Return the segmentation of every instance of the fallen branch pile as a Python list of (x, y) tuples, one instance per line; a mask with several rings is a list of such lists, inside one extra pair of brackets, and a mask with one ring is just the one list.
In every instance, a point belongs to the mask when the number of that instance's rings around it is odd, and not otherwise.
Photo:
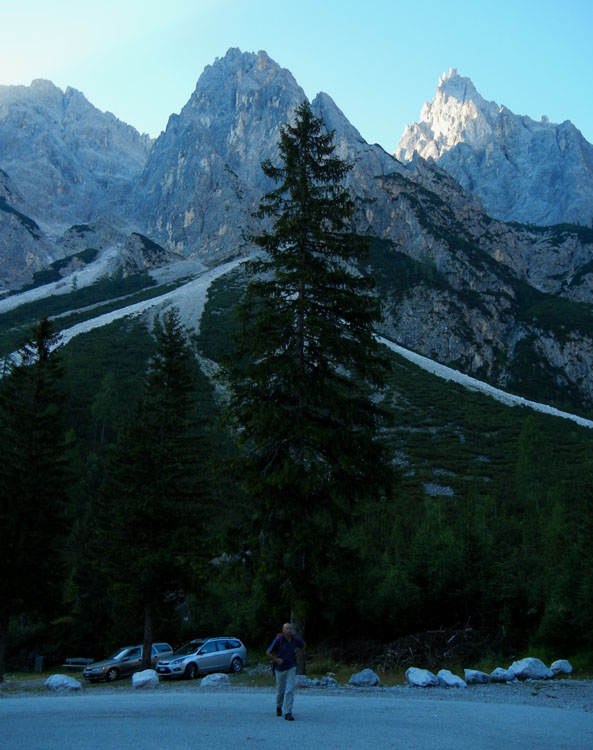
[(501, 633), (496, 638), (467, 626), (466, 627), (431, 630), (399, 638), (388, 644), (382, 644), (372, 641), (355, 641), (338, 648), (326, 650), (324, 655), (339, 661), (363, 667), (370, 667), (380, 672), (412, 666), (428, 669), (432, 671), (462, 664), (467, 666), (474, 665), (490, 655), (499, 655), (514, 659), (514, 650), (508, 647)]
[(385, 646), (379, 660), (375, 661), (375, 666), (381, 671), (387, 671), (397, 667), (414, 666), (431, 670), (462, 664), (468, 665), (475, 664), (490, 654), (502, 654), (505, 650), (502, 637), (494, 638), (470, 627), (457, 629), (447, 629), (431, 630), (421, 633), (400, 638)]

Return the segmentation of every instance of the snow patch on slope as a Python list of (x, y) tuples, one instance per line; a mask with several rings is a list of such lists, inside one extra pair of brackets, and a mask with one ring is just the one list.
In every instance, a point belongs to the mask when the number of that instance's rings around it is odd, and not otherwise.
[(458, 383), (468, 389), (482, 392), (500, 402), (510, 406), (524, 406), (550, 415), (572, 420), (582, 426), (593, 429), (593, 421), (581, 417), (576, 415), (561, 411), (553, 407), (526, 399), (509, 393), (448, 367), (402, 347), (382, 337), (377, 339), (391, 350), (400, 355), (427, 371), (443, 379)]

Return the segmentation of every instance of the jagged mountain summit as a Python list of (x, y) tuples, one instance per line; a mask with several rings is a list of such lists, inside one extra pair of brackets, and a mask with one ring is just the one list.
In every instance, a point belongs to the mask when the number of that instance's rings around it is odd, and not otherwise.
[(190, 99), (178, 115), (172, 115), (165, 130), (156, 141), (134, 190), (131, 211), (149, 235), (183, 255), (199, 254), (205, 260), (223, 259), (244, 249), (247, 243), (245, 235), (253, 226), (251, 215), (263, 193), (273, 185), (260, 169), (260, 162), (267, 158), (276, 159), (280, 127), (285, 124), (291, 113), (306, 97), (290, 72), (271, 60), (265, 52), (248, 53), (232, 48), (224, 56), (205, 68)]
[(470, 79), (459, 75), (453, 67), (448, 74), (441, 77), (433, 102), (424, 104), (419, 121), (406, 127), (394, 155), (402, 161), (411, 161), (416, 154), (439, 165), (455, 178), (464, 188), (479, 198), (490, 215), (501, 220), (544, 225), (572, 223), (593, 227), (593, 147), (570, 121), (554, 125), (544, 115), (538, 123), (529, 117), (514, 114), (506, 107), (484, 99), (478, 92)]
[(132, 127), (122, 122), (109, 112), (102, 112), (89, 103), (82, 93), (69, 87), (64, 92), (49, 81), (37, 79), (29, 86), (0, 86), (0, 168), (10, 176), (27, 202), (31, 217), (49, 230), (95, 219), (102, 213), (117, 209), (121, 203), (125, 189), (144, 167), (152, 142), (148, 135), (141, 135)]

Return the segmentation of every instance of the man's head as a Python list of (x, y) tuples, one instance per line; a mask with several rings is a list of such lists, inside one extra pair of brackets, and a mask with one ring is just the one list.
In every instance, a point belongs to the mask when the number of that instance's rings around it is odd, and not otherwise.
[(289, 641), (292, 637), (292, 627), (290, 623), (285, 623), (283, 626), (282, 630), (284, 637)]

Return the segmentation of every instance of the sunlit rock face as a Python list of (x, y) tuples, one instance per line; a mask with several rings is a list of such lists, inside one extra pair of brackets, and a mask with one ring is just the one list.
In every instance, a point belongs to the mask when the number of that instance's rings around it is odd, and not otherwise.
[(477, 91), (470, 79), (459, 75), (454, 68), (448, 75), (442, 75), (433, 102), (424, 104), (419, 122), (407, 126), (395, 152), (397, 159), (410, 162), (415, 153), (436, 163), (450, 174), (466, 189), (478, 197), (489, 214), (498, 219), (543, 225), (572, 223), (593, 227), (593, 147), (570, 121), (554, 125), (543, 115), (539, 123), (526, 116), (515, 115), (506, 107), (484, 99)]
[(252, 215), (263, 194), (274, 186), (261, 171), (261, 162), (269, 158), (278, 163), (277, 145), (281, 126), (285, 124), (294, 110), (306, 97), (290, 73), (271, 60), (265, 52), (244, 53), (232, 48), (225, 56), (205, 68), (190, 99), (179, 114), (170, 117), (166, 130), (156, 141), (143, 173), (135, 188), (132, 212), (143, 221), (147, 233), (172, 250), (188, 257), (198, 256), (207, 261), (219, 260), (244, 251), (248, 244), (246, 236), (254, 226)]

